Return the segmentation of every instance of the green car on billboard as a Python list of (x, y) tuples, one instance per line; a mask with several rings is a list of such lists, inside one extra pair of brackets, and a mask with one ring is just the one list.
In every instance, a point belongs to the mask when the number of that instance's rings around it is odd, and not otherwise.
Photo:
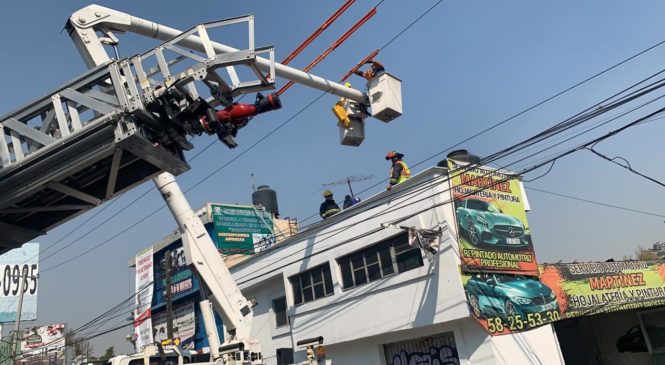
[(471, 244), (475, 246), (494, 246), (523, 248), (530, 244), (529, 237), (523, 223), (518, 219), (503, 213), (497, 206), (491, 203), (480, 199), (472, 198), (469, 198), (456, 201), (456, 214), (458, 226)]
[[(503, 275), (479, 273), (470, 277), (466, 284), (466, 291), (469, 305), (477, 318), (486, 318), (499, 317), (505, 322), (514, 321), (517, 316), (526, 321), (530, 314), (540, 314), (533, 320), (547, 321), (554, 318), (548, 318), (547, 312), (559, 312), (559, 307), (555, 293), (547, 286), (537, 279), (516, 275)], [(548, 316), (554, 317), (553, 313)]]

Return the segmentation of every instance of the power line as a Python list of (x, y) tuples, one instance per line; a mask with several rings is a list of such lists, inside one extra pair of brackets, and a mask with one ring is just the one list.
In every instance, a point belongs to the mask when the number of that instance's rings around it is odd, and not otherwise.
[[(117, 313), (129, 309), (128, 305), (134, 300), (135, 296), (140, 294), (149, 288), (147, 286), (123, 300), (105, 312), (79, 327), (67, 333), (65, 337), (65, 342), (69, 336), (70, 337), (90, 330), (94, 328), (92, 331), (97, 331), (100, 327), (114, 319), (127, 314), (122, 314), (118, 315)], [(97, 336), (108, 333), (115, 330), (126, 327), (129, 323), (113, 329), (106, 330), (101, 333), (85, 336), (81, 340), (76, 343), (86, 341)], [(52, 341), (35, 348), (30, 349), (21, 353), (22, 356), (37, 350), (43, 349), (62, 340), (60, 338)], [(13, 354), (6, 358), (13, 358)], [(71, 345), (75, 343), (68, 344)]]
[[(632, 173), (644, 178), (661, 186), (665, 188), (665, 184), (656, 179), (639, 172), (633, 169), (629, 162), (624, 158), (619, 156), (612, 158), (600, 153), (591, 147), (586, 149), (598, 156), (625, 169), (626, 169)], [(626, 166), (616, 161), (618, 159), (623, 160), (626, 164)]]
[[(350, 238), (344, 241), (325, 247), (314, 253), (309, 254), (304, 257), (288, 263), (283, 262), (289, 256), (293, 256), (297, 253), (312, 247), (314, 244), (318, 244), (356, 225), (371, 219), (415, 204), (441, 194), (441, 192), (437, 192), (433, 194), (425, 197), (401, 207), (399, 203), (389, 207), (375, 214), (356, 223), (348, 225), (344, 229), (311, 244), (307, 244), (304, 248), (290, 254), (286, 257), (282, 257), (276, 258), (273, 262), (280, 262), (280, 266), (263, 273), (258, 274), (243, 281), (239, 281), (239, 285), (272, 273), (293, 263), (313, 256), (350, 242), (357, 240), (360, 236)], [(665, 110), (665, 107), (625, 125), (602, 136), (563, 152), (550, 159), (523, 170), (495, 183), (504, 182), (523, 174), (527, 173), (573, 153), (583, 149), (587, 146), (609, 138), (658, 114)], [(437, 207), (453, 203), (454, 197), (443, 202), (434, 204), (418, 211), (390, 222), (395, 224)], [(253, 271), (255, 273), (273, 265), (269, 263)], [(488, 187), (476, 189), (474, 192), (464, 195), (468, 196), (487, 189)], [(367, 234), (372, 234), (377, 232), (382, 229), (376, 229), (362, 235), (363, 237)], [(457, 172), (449, 172), (446, 182), (447, 181)], [(474, 168), (477, 164), (471, 164), (466, 168)], [(503, 167), (505, 168), (516, 163), (514, 162)], [(248, 275), (238, 278), (243, 279)], [(518, 162), (524, 160), (524, 158), (517, 161)], [(452, 187), (445, 190), (450, 191)], [(533, 155), (540, 153), (541, 152), (537, 152)]]
[[(562, 142), (554, 144), (545, 149), (549, 149), (555, 147), (609, 123), (627, 115), (665, 97), (665, 94), (664, 94), (620, 113), (616, 114), (611, 117), (597, 123), (581, 132), (574, 131), (574, 132), (564, 134), (558, 138), (550, 138), (554, 141), (564, 139)], [(629, 88), (622, 91), (622, 92), (630, 89), (644, 82), (665, 71), (665, 69), (645, 79), (640, 81)], [(514, 155), (519, 155), (527, 151), (535, 150), (537, 146), (533, 146), (511, 153)], [(357, 195), (361, 194), (388, 180), (385, 179), (360, 191)], [(301, 223), (317, 216), (317, 213), (315, 213), (299, 222)], [(586, 109), (587, 110), (593, 110), (595, 106), (601, 105), (602, 101)], [(641, 124), (655, 120), (656, 118), (649, 118), (649, 119), (639, 123)], [(424, 159), (412, 166), (417, 166), (428, 160)], [(551, 168), (546, 173), (539, 177), (531, 180), (536, 180), (550, 172)], [(564, 138), (574, 134), (576, 134), (571, 138)], [(581, 112), (575, 115), (581, 117)], [(619, 92), (613, 96), (618, 96), (621, 92)], [(448, 147), (444, 152), (453, 147)], [(570, 120), (574, 117), (571, 117), (566, 120)], [(611, 99), (612, 97), (605, 99), (607, 100)], [(568, 127), (571, 129), (574, 127)], [(545, 157), (549, 158), (550, 156)]]
[[(528, 140), (520, 143), (524, 145), (531, 140), (530, 144), (541, 141), (555, 133), (559, 133), (576, 125), (584, 122), (635, 99), (656, 90), (665, 85), (661, 82), (665, 79), (662, 79), (651, 84), (641, 88), (625, 96), (602, 108), (595, 108), (603, 102), (598, 103), (591, 107), (587, 108), (588, 114), (577, 113), (576, 118), (572, 117), (554, 126), (567, 126), (557, 129), (552, 127), (545, 131), (552, 131), (548, 134), (544, 133), (540, 133)], [(324, 92), (298, 112), (274, 129), (265, 136), (228, 162), (215, 170), (189, 188), (184, 191), (188, 192), (196, 187), (239, 158), (292, 120), (312, 105), (327, 93)], [(106, 240), (89, 250), (59, 264), (48, 268), (42, 271), (47, 271), (72, 261), (111, 241), (111, 240), (127, 231), (146, 219), (146, 217), (143, 219), (112, 237)], [(612, 99), (657, 75), (665, 71), (665, 69), (623, 90), (604, 100), (605, 101)], [(514, 144), (510, 149), (517, 151)], [(359, 193), (369, 190), (365, 189)], [(162, 205), (157, 211), (163, 208)], [(649, 104), (647, 103), (641, 106)]]
[(575, 200), (606, 207), (648, 215), (663, 218), (665, 218), (665, 214), (660, 214), (641, 210), (630, 208), (625, 207), (613, 204), (610, 204), (601, 202), (578, 197), (563, 194), (544, 190), (536, 188), (530, 186), (526, 186), (526, 189), (542, 193), (565, 198)]
[[(184, 191), (187, 193), (232, 163), (269, 137), (294, 119), (327, 94), (327, 90), (320, 94), (320, 95), (278, 126), (269, 132), (252, 145), (244, 150), (238, 155), (233, 158)], [(73, 258), (62, 262), (46, 269), (41, 271), (47, 271), (63, 265), (76, 259), (92, 251), (90, 250), (77, 255)], [(195, 158), (214, 144), (217, 141), (213, 141), (193, 157)], [(126, 232), (138, 224), (134, 224), (112, 237), (112, 239)], [(381, 48), (385, 48), (403, 33), (402, 31)], [(409, 28), (423, 18), (423, 14), (413, 22), (406, 27)], [(95, 249), (102, 246), (110, 241), (110, 239), (92, 248)], [(425, 12), (424, 15), (428, 13), (437, 5), (441, 2), (441, 0)], [(148, 217), (156, 212), (156, 210), (149, 215), (142, 218), (139, 222), (145, 221)], [(114, 215), (115, 216), (135, 202), (135, 200)], [(93, 230), (98, 229), (101, 225), (97, 225)], [(375, 7), (379, 6), (384, 1), (382, 0)], [(157, 211), (162, 209), (164, 205), (157, 210)]]
[[(665, 42), (665, 40), (655, 45), (650, 47), (587, 79), (535, 105), (528, 109), (492, 126), (461, 142), (444, 150), (444, 152), (480, 135), (510, 120), (515, 118), (552, 99), (572, 89), (601, 75), (642, 54), (647, 52)], [(228, 162), (221, 166), (185, 191), (187, 192), (193, 189), (233, 162), (288, 123), (326, 94), (326, 91), (318, 97), (296, 113), (296, 114), (274, 129), (258, 141)], [(148, 215), (134, 224), (108, 239), (88, 250), (70, 259), (43, 270), (41, 271), (47, 271), (63, 265), (76, 259), (109, 242), (113, 239), (126, 232), (140, 223), (146, 220), (150, 215)], [(414, 25), (442, 1), (438, 1), (423, 14), (406, 27), (407, 29)], [(382, 49), (388, 46), (405, 31), (401, 31), (383, 46)], [(383, 182), (382, 181), (362, 191), (358, 194), (365, 192)], [(412, 167), (417, 166), (434, 157), (441, 154), (438, 154), (420, 162)], [(165, 207), (163, 206), (151, 213), (151, 215)], [(633, 97), (635, 98), (643, 94)], [(608, 111), (604, 109), (602, 112)], [(210, 146), (209, 144), (204, 150)]]

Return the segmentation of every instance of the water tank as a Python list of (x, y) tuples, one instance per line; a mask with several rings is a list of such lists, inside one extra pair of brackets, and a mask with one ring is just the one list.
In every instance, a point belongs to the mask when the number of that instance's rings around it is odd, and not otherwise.
[(252, 201), (253, 205), (262, 205), (266, 210), (268, 212), (272, 213), (276, 216), (278, 216), (278, 205), (277, 200), (276, 191), (272, 189), (267, 185), (261, 185), (252, 194)]
[(481, 160), (478, 156), (470, 154), (467, 150), (461, 149), (460, 150), (456, 150), (449, 153), (447, 156), (448, 159), (456, 160), (456, 161), (468, 163), (473, 164), (479, 164)]

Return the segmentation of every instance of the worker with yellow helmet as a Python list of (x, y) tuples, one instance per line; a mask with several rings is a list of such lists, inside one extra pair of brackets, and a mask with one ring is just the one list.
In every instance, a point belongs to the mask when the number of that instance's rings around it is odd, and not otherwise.
[(320, 205), (320, 216), (325, 219), (339, 213), (340, 209), (333, 198), (333, 193), (329, 190), (325, 190), (323, 193), (323, 197), (325, 198), (324, 202)]

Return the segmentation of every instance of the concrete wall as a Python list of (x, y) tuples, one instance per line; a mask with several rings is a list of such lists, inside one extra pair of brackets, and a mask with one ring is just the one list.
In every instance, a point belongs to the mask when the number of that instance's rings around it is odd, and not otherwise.
[[(551, 326), (545, 326), (516, 335), (497, 336), (491, 337), (472, 317), (461, 320), (380, 335), (328, 346), (327, 354), (334, 364), (370, 364), (389, 365), (384, 353), (384, 344), (436, 335), (446, 332), (452, 332), (455, 337), (455, 343), (459, 359), (459, 364), (465, 365), (502, 364), (508, 365), (525, 364), (556, 365), (564, 364), (560, 355), (557, 341)], [(437, 364), (429, 359), (427, 353), (423, 353), (417, 363)]]
[(276, 327), (275, 314), (272, 308), (272, 300), (285, 296), (285, 292), (281, 275), (277, 275), (266, 280), (260, 284), (243, 292), (247, 298), (256, 298), (258, 304), (253, 308), (254, 314), (252, 329), (252, 337), (260, 340), (262, 345), (262, 353), (264, 357), (266, 365), (276, 364), (276, 349), (281, 348), (293, 348), (290, 335), (290, 329), (289, 325)]

